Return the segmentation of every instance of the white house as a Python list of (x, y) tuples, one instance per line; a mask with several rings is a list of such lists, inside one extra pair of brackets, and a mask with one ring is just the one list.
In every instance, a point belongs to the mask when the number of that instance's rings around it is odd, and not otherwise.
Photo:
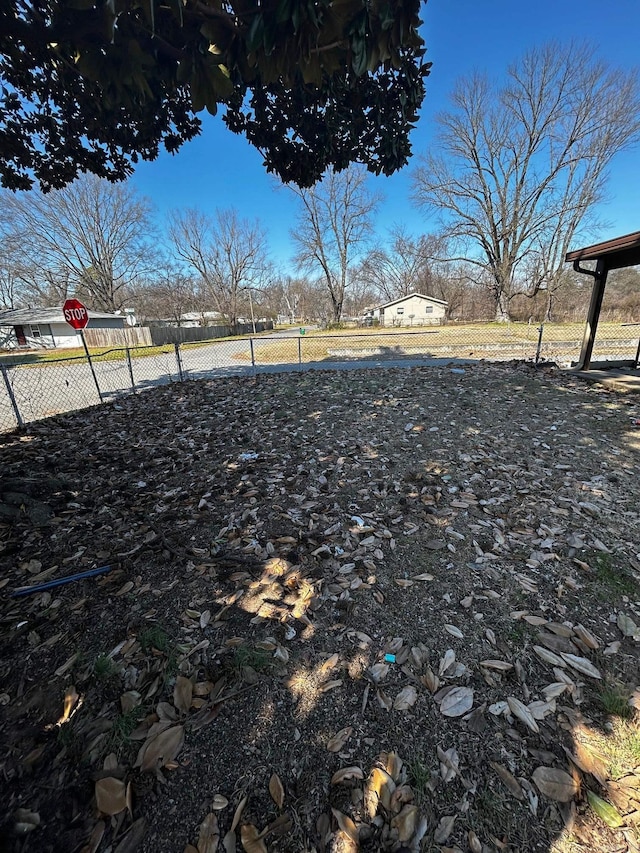
[[(0, 349), (57, 348), (82, 347), (81, 336), (65, 321), (61, 307), (50, 307), (48, 308), (30, 308), (0, 311)], [(126, 316), (90, 311), (87, 329), (124, 329)]]
[(379, 320), (380, 325), (387, 326), (421, 326), (429, 324), (439, 324), (446, 316), (448, 302), (418, 293), (413, 293), (372, 308), (365, 312), (365, 318), (369, 317), (373, 320)]

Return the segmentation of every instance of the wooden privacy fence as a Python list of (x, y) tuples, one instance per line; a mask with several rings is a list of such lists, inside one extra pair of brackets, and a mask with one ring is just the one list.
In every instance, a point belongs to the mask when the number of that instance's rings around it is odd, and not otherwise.
[[(253, 334), (253, 324), (241, 323), (233, 327), (225, 325), (194, 327), (155, 326), (149, 327), (126, 327), (122, 329), (93, 329), (88, 326), (85, 330), (85, 336), (88, 346), (92, 347), (127, 346), (131, 347), (140, 346), (175, 344), (210, 340), (216, 338), (223, 338), (235, 335), (242, 335)], [(273, 321), (255, 323), (255, 333), (273, 329)]]
[[(254, 333), (253, 325), (249, 323), (240, 323), (233, 326), (224, 325), (192, 327), (152, 326), (150, 332), (152, 345), (176, 344), (191, 342), (210, 340), (214, 338), (223, 338), (235, 335), (245, 335)], [(273, 329), (273, 321), (255, 322), (255, 333)]]
[(145, 327), (127, 327), (120, 329), (94, 329), (87, 327), (84, 332), (85, 338), (88, 346), (91, 347), (127, 346), (131, 347), (152, 345), (153, 341), (149, 328)]

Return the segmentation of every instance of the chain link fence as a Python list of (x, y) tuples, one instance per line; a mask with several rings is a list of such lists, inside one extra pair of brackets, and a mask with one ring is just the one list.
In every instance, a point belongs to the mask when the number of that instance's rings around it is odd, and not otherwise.
[[(319, 332), (302, 328), (270, 334), (184, 343), (108, 349), (92, 355), (90, 363), (84, 355), (47, 359), (48, 355), (32, 351), (0, 360), (0, 432), (8, 432), (27, 423), (53, 415), (93, 406), (114, 398), (172, 382), (231, 375), (252, 375), (257, 371), (300, 369), (313, 365), (330, 369), (339, 365), (397, 363), (434, 364), (477, 360), (502, 361), (508, 360), (553, 361), (565, 368), (578, 361), (584, 330), (584, 324), (452, 324), (419, 329), (409, 327), (345, 329), (332, 332)], [(600, 323), (592, 356), (594, 361), (624, 360), (637, 366), (640, 353), (640, 324)]]

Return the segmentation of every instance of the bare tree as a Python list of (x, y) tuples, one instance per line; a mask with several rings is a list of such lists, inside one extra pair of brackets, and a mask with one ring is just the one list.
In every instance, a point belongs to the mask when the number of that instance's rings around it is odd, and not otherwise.
[(201, 304), (195, 279), (181, 270), (167, 263), (162, 270), (158, 271), (151, 280), (147, 281), (133, 293), (136, 310), (138, 317), (170, 319), (180, 326), (183, 321), (183, 314), (190, 312), (196, 312), (200, 310)]
[(606, 170), (617, 153), (638, 141), (640, 128), (640, 99), (637, 73), (614, 70), (595, 58), (594, 49), (577, 43), (565, 47), (552, 43), (528, 53), (508, 70), (506, 82), (499, 88), (477, 74), (460, 81), (452, 96), (454, 110), (439, 115), (441, 155), (426, 155), (414, 175), (414, 200), (425, 210), (438, 212), (448, 236), (458, 241), (464, 259), (487, 271), (497, 319), (508, 319), (510, 300), (519, 293), (532, 294), (559, 281), (565, 251), (579, 231), (594, 228), (593, 206), (604, 198)]
[(173, 215), (170, 230), (171, 238), (177, 256), (201, 279), (203, 293), (232, 326), (237, 323), (240, 306), (244, 304), (246, 292), (250, 289), (261, 288), (266, 282), (270, 269), (266, 237), (262, 226), (257, 222), (240, 219), (235, 209), (218, 210), (212, 219), (194, 208)]
[(358, 269), (358, 276), (378, 293), (379, 297), (389, 301), (416, 292), (433, 296), (434, 276), (430, 259), (441, 252), (437, 238), (431, 236), (411, 237), (402, 226), (396, 226), (391, 230), (389, 247), (379, 246), (370, 251), (363, 259)]
[(8, 264), (4, 260), (0, 260), (0, 308), (11, 309), (18, 307), (19, 301), (19, 295), (21, 291), (21, 282), (14, 269)]
[(35, 191), (16, 195), (4, 192), (1, 201), (11, 225), (12, 234), (20, 236), (20, 256), (28, 288), (43, 301), (53, 298), (58, 301), (73, 292), (88, 301), (90, 307), (98, 310), (111, 311), (121, 308), (126, 300), (127, 290), (151, 263), (148, 239), (150, 229), (150, 207), (147, 201), (138, 197), (129, 185), (113, 184), (92, 175), (84, 175), (64, 189), (46, 194)]
[(372, 217), (381, 199), (368, 190), (366, 174), (361, 167), (351, 166), (342, 172), (328, 171), (322, 180), (311, 189), (300, 189), (290, 184), (290, 188), (301, 201), (297, 228), (290, 233), (297, 246), (295, 259), (299, 269), (318, 276), (326, 287), (331, 303), (333, 320), (338, 322), (342, 315), (345, 293), (350, 283), (350, 273), (355, 260), (370, 234), (372, 226)]
[(311, 291), (311, 286), (308, 279), (275, 273), (271, 282), (265, 290), (264, 306), (266, 313), (274, 318), (278, 316), (285, 317), (293, 324), (297, 318), (307, 318)]
[(17, 308), (22, 300), (24, 288), (20, 263), (16, 255), (15, 246), (12, 240), (2, 234), (0, 229), (0, 308), (9, 309)]

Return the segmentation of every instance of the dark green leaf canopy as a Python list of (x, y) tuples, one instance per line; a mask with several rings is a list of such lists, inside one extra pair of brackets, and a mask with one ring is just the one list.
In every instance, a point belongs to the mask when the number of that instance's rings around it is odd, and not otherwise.
[(409, 136), (424, 96), (424, 80), (431, 64), (424, 62), (424, 44), (418, 32), (420, 0), (149, 0), (0, 0), (0, 180), (5, 187), (22, 190), (38, 182), (43, 190), (62, 187), (84, 170), (115, 181), (127, 178), (138, 159), (154, 160), (161, 145), (172, 153), (201, 130), (197, 112), (224, 108), (223, 118), (231, 130), (242, 134), (263, 153), (266, 169), (302, 186), (313, 184), (330, 165), (340, 170), (352, 162), (363, 162), (372, 172), (389, 174), (405, 164), (410, 153)]

